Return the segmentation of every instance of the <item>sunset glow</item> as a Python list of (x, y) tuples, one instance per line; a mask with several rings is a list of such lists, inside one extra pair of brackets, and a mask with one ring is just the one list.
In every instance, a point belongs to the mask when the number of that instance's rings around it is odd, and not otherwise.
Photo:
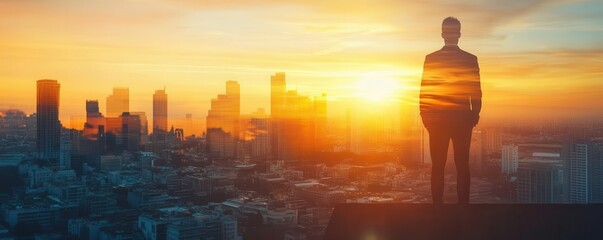
[[(425, 55), (443, 46), (439, 25), (444, 16), (457, 16), (463, 24), (460, 47), (479, 56), (485, 98), (484, 121), (519, 117), (535, 119), (600, 116), (602, 80), (601, 59), (602, 20), (594, 13), (603, 7), (600, 1), (518, 1), (502, 5), (494, 1), (429, 2), (379, 0), (369, 4), (363, 1), (248, 1), (233, 3), (221, 1), (128, 1), (0, 1), (0, 66), (0, 80), (4, 92), (0, 97), (0, 109), (22, 109), (29, 114), (35, 111), (35, 80), (45, 78), (58, 79), (62, 85), (60, 120), (68, 127), (71, 118), (84, 115), (85, 99), (99, 100), (101, 112), (105, 112), (105, 99), (114, 87), (130, 87), (132, 110), (150, 113), (152, 95), (156, 89), (165, 88), (170, 97), (169, 120), (181, 121), (188, 112), (196, 119), (204, 119), (210, 104), (209, 99), (217, 94), (224, 81), (235, 80), (241, 84), (241, 112), (248, 113), (263, 107), (269, 112), (269, 76), (275, 72), (287, 72), (289, 86), (306, 95), (329, 94), (329, 101), (335, 101), (329, 111), (329, 116), (343, 116), (348, 98), (359, 95), (368, 100), (380, 100), (393, 97), (393, 80), (406, 91), (400, 97), (407, 107), (416, 107), (419, 82)], [(383, 76), (365, 76), (365, 73), (388, 73)], [(359, 90), (357, 85), (368, 85), (365, 90)]]
[(357, 88), (357, 92), (358, 96), (366, 100), (373, 101), (388, 101), (397, 100), (400, 88), (398, 81), (390, 78), (366, 78), (360, 80), (356, 82), (355, 87)]
[(603, 0), (161, 0), (0, 0), (0, 209), (0, 239), (309, 239), (603, 239), (598, 218), (603, 214), (603, 18)]

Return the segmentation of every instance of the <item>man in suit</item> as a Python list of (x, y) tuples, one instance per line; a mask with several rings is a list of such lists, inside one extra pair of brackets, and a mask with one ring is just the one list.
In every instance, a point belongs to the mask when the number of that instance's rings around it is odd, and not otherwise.
[(454, 159), (457, 171), (457, 191), (458, 203), (468, 205), (470, 190), (469, 152), (473, 127), (478, 123), (482, 96), (478, 62), (477, 57), (460, 49), (457, 44), (460, 37), (461, 24), (455, 17), (447, 17), (442, 24), (442, 34), (445, 44), (441, 49), (426, 56), (421, 84), (420, 99), (420, 111), (423, 123), (429, 133), (429, 140), (432, 165), (431, 185), (433, 204), (443, 204), (444, 172), (449, 143), (452, 139), (454, 154)]

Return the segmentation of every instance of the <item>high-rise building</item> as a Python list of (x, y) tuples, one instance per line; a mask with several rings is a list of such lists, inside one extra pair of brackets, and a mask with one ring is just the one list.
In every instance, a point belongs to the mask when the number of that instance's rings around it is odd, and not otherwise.
[(271, 76), (271, 119), (272, 123), (271, 142), (271, 152), (273, 157), (277, 157), (279, 149), (279, 139), (281, 132), (281, 124), (284, 112), (285, 112), (286, 85), (286, 76), (284, 72), (280, 72)]
[(98, 100), (86, 100), (86, 123), (84, 124), (84, 128), (83, 133), (86, 138), (96, 140), (100, 134), (103, 134), (99, 132), (99, 126), (105, 126), (106, 124), (104, 116), (99, 111)]
[(164, 90), (156, 90), (153, 96), (153, 132), (156, 129), (166, 132), (168, 131), (168, 97)]
[(145, 112), (132, 112), (129, 114), (133, 115), (138, 116), (140, 121), (140, 131), (141, 129), (140, 136), (141, 136), (140, 143), (144, 145), (144, 144), (148, 144), (150, 142), (148, 130), (148, 121)]
[(188, 136), (195, 135), (195, 130), (192, 115), (191, 113), (187, 113), (185, 116), (184, 128), (187, 133), (188, 134), (184, 136)]
[(596, 144), (589, 142), (571, 142), (566, 144), (566, 154), (569, 161), (569, 202), (573, 204), (598, 203), (603, 203), (603, 166), (599, 148)]
[(213, 157), (228, 158), (236, 157), (236, 146), (239, 135), (238, 131), (239, 127), (240, 109), (240, 85), (235, 81), (226, 81), (226, 94), (221, 94), (211, 100), (211, 105), (206, 120), (208, 150)]
[(60, 156), (61, 144), (61, 125), (59, 119), (60, 84), (55, 80), (44, 79), (37, 81), (37, 106), (36, 110), (37, 116), (37, 149), (38, 157), (58, 164)]
[(129, 112), (124, 112), (121, 117), (122, 123), (122, 133), (124, 146), (123, 150), (134, 151), (139, 151), (141, 142), (141, 121), (139, 115), (130, 114)]
[(519, 166), (517, 174), (518, 174), (517, 184), (517, 199), (519, 203), (565, 203), (564, 178), (564, 169), (561, 161), (525, 160)]
[(140, 116), (131, 114), (128, 112), (124, 112), (120, 117), (106, 117), (106, 137), (107, 151), (111, 153), (117, 153), (125, 150), (132, 151), (136, 151), (140, 150), (141, 136), (141, 125)]
[(502, 138), (501, 129), (499, 128), (495, 128), (491, 127), (493, 128), (487, 128), (482, 131), (483, 141), (483, 146), (484, 152), (487, 156), (488, 155), (492, 153), (498, 153), (501, 151), (502, 143)]
[(113, 88), (113, 93), (107, 97), (106, 110), (107, 110), (106, 117), (117, 117), (121, 116), (123, 112), (129, 112), (129, 88)]
[(482, 131), (474, 128), (471, 139), (470, 152), (470, 162), (471, 171), (472, 175), (477, 176), (481, 176), (483, 173), (483, 155), (482, 146), (483, 144)]
[(79, 140), (80, 148), (77, 156), (73, 157), (75, 160), (74, 169), (81, 174), (83, 163), (86, 162), (92, 166), (97, 166), (100, 155), (102, 155), (106, 149), (105, 127), (107, 126), (107, 120), (99, 110), (98, 100), (86, 100), (86, 122), (84, 125), (84, 129), (82, 133), (83, 137)]
[(286, 86), (286, 82), (285, 78), (286, 76), (284, 72), (275, 73), (275, 75), (271, 76), (271, 118), (280, 118), (285, 111)]
[[(326, 124), (327, 108), (326, 93), (313, 99), (307, 96), (300, 95), (296, 90), (286, 90), (285, 73), (281, 72), (271, 76), (271, 147), (272, 157), (278, 160), (291, 161), (300, 159), (318, 150), (325, 146), (321, 140), (317, 142), (317, 138), (324, 140), (326, 132)], [(321, 129), (317, 133), (317, 127)]]
[(265, 157), (269, 156), (271, 152), (270, 149), (270, 123), (269, 119), (263, 109), (259, 109), (254, 113), (253, 113), (249, 120), (249, 126), (247, 132), (252, 136), (248, 136), (250, 143), (250, 148), (251, 156), (256, 157)]
[(290, 161), (299, 160), (313, 152), (315, 148), (315, 127), (314, 108), (313, 103), (309, 97), (300, 95), (296, 90), (289, 90), (286, 95), (284, 112), (282, 113), (280, 118), (276, 120), (278, 125), (277, 134), (278, 139), (277, 144), (277, 155), (278, 160)]
[(504, 174), (513, 174), (517, 172), (519, 161), (519, 149), (517, 145), (503, 145), (502, 148), (501, 164), (502, 164), (501, 172)]
[(86, 116), (89, 117), (96, 117), (101, 115), (100, 112), (98, 102), (98, 100), (86, 100)]

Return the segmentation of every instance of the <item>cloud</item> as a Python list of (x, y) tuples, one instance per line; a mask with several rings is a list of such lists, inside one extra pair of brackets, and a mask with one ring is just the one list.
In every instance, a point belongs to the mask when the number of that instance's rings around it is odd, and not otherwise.
[[(178, 0), (177, 2), (194, 7), (201, 11), (206, 11), (218, 9), (251, 9), (270, 7), (292, 7), (308, 11), (311, 15), (297, 16), (294, 11), (288, 18), (295, 19), (303, 18), (304, 21), (312, 21), (313, 18), (319, 21), (327, 19), (357, 22), (370, 22), (376, 19), (388, 21), (391, 25), (421, 27), (431, 27), (431, 22), (424, 19), (436, 19), (439, 23), (445, 16), (459, 16), (465, 25), (471, 26), (471, 34), (481, 37), (491, 36), (496, 28), (518, 22), (524, 17), (550, 7), (568, 2), (567, 0), (511, 0), (507, 1), (447, 0), (418, 1), (404, 0), (342, 0), (320, 1), (288, 0), (257, 0), (235, 1), (211, 0), (200, 1), (196, 0)], [(326, 24), (325, 26), (313, 26), (312, 28), (322, 30), (341, 30), (341, 28), (334, 28)], [(437, 25), (434, 29), (439, 32)]]

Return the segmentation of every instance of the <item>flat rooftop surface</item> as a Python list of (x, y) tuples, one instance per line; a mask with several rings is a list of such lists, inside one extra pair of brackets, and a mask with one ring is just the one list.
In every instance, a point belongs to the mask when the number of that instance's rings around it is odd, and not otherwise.
[(396, 239), (533, 239), (603, 239), (603, 204), (574, 205), (566, 204), (474, 204), (466, 205), (446, 204), (437, 206), (432, 204), (397, 204), (341, 204), (336, 206), (325, 234), (325, 239), (352, 239), (373, 240)]

